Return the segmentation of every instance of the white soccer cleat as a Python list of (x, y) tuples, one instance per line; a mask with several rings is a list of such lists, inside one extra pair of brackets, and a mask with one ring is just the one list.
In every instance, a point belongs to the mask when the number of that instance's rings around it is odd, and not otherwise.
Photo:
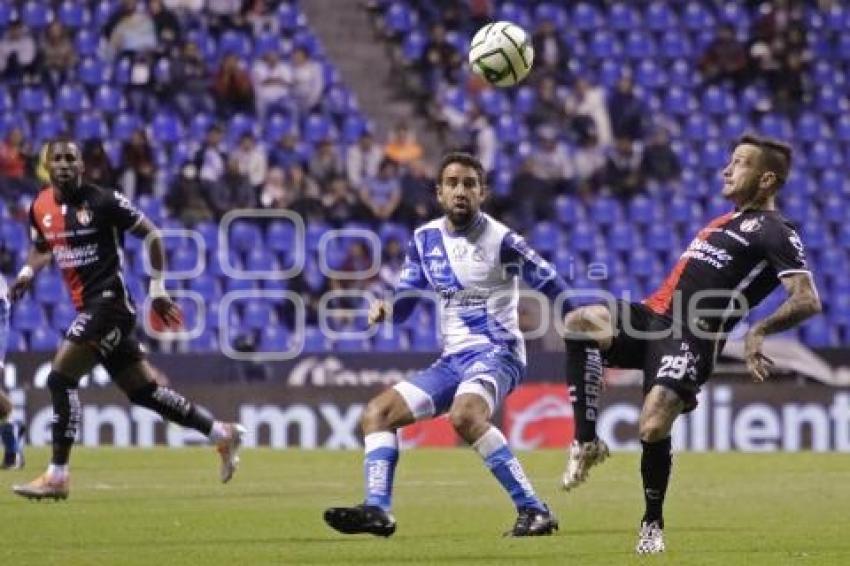
[(567, 463), (567, 467), (562, 477), (562, 486), (564, 490), (568, 491), (576, 487), (587, 480), (588, 473), (590, 468), (603, 462), (610, 454), (608, 447), (601, 439), (597, 438), (589, 442), (581, 443), (577, 440), (574, 440), (570, 447)]
[(223, 483), (227, 483), (233, 476), (238, 466), (240, 459), (238, 454), (242, 443), (242, 439), (246, 432), (244, 427), (235, 423), (227, 423), (225, 426), (229, 433), (227, 438), (216, 443), (216, 449), (221, 458), (220, 478)]
[(663, 530), (656, 520), (651, 522), (642, 522), (641, 525), (638, 542), (635, 549), (637, 554), (641, 555), (650, 554), (657, 554), (665, 551), (665, 545), (663, 537)]

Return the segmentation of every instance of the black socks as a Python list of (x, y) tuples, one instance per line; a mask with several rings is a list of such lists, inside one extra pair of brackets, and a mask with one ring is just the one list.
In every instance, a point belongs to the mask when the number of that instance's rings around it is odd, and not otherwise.
[(646, 509), (643, 521), (647, 522), (658, 521), (659, 526), (663, 528), (663, 504), (667, 488), (672, 465), (671, 446), (671, 436), (660, 441), (652, 443), (642, 442), (641, 472), (643, 483)]

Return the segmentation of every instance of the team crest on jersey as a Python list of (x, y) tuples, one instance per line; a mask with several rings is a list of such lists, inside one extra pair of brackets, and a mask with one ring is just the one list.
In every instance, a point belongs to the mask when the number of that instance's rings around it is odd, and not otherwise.
[(740, 229), (742, 232), (749, 233), (754, 232), (760, 229), (762, 225), (762, 218), (752, 218), (744, 221), (740, 224)]
[(76, 217), (79, 223), (83, 226), (88, 226), (93, 219), (93, 215), (92, 211), (88, 208), (79, 208), (76, 213)]
[(52, 225), (52, 218), (53, 220), (52, 214), (45, 214), (42, 219), (42, 225), (46, 228), (50, 228)]

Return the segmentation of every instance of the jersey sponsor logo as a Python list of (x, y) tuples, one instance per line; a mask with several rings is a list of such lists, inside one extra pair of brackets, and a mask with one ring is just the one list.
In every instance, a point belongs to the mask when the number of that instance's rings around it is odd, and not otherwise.
[(696, 238), (691, 243), (686, 251), (683, 255), (683, 257), (691, 258), (705, 262), (718, 269), (722, 269), (732, 260), (732, 256), (726, 251), (711, 244), (706, 241)]
[(84, 227), (89, 225), (93, 219), (93, 215), (92, 211), (88, 208), (84, 207), (77, 210), (76, 213), (76, 217), (79, 223)]
[(753, 218), (745, 220), (740, 224), (740, 229), (742, 232), (749, 233), (755, 232), (761, 228), (763, 224), (762, 223), (763, 217)]
[(723, 233), (732, 238), (740, 243), (745, 246), (749, 246), (750, 244), (748, 240), (740, 235), (730, 230), (723, 230)]
[(435, 246), (435, 247), (425, 254), (425, 257), (432, 258), (443, 258), (444, 256), (443, 252), (439, 246)]

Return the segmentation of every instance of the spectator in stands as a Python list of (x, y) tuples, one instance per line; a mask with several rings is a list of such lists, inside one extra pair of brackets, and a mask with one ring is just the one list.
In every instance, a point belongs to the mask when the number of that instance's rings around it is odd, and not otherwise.
[(435, 23), (431, 28), (429, 41), (424, 50), (419, 65), (419, 69), (423, 84), (423, 88), (426, 93), (435, 92), (440, 83), (458, 84), (457, 75), (463, 63), (460, 53), (448, 40), (446, 30), (442, 23)]
[(205, 63), (197, 43), (191, 41), (185, 43), (179, 57), (174, 60), (171, 67), (171, 89), (174, 94), (174, 102), (182, 117), (187, 121), (199, 113), (212, 114), (215, 110), (215, 103), (210, 94), (210, 86)]
[(186, 225), (193, 226), (198, 223), (213, 220), (213, 214), (198, 178), (198, 173), (196, 168), (191, 162), (187, 162), (182, 165), (179, 176), (175, 180), (165, 199), (165, 204), (173, 216)]
[(129, 140), (123, 144), (121, 158), (122, 171), (121, 184), (124, 192), (131, 201), (140, 195), (159, 195), (156, 189), (157, 177), (157, 169), (153, 151), (144, 128), (139, 128), (134, 131)]
[(260, 203), (263, 208), (278, 208), (285, 209), (290, 208), (291, 204), (295, 201), (296, 196), (292, 187), (286, 183), (286, 174), (283, 168), (278, 166), (272, 166), (269, 170), (260, 195)]
[(303, 156), (298, 147), (299, 138), (297, 134), (294, 130), (286, 133), (281, 136), (276, 144), (272, 149), (270, 153), (270, 162), (272, 166), (279, 167), (287, 169), (291, 166), (302, 162)]
[(274, 11), (270, 9), (268, 0), (248, 0), (245, 4), (243, 11), (245, 19), (251, 30), (253, 36), (258, 37), (265, 34), (276, 35), (280, 33), (280, 28), (278, 20)]
[(293, 79), (291, 66), (281, 60), (276, 50), (269, 50), (258, 60), (254, 64), (252, 68), (252, 79), (256, 100), (257, 114), (262, 121), (274, 107), (297, 115), (289, 99)]
[(323, 187), (333, 178), (344, 175), (345, 169), (341, 156), (333, 140), (326, 138), (320, 142), (314, 153), (310, 159), (308, 165), (309, 174)]
[(421, 162), (414, 162), (407, 166), (403, 172), (400, 181), (404, 197), (400, 210), (401, 220), (405, 222), (412, 227), (418, 226), (441, 213), (438, 209), (434, 191), (435, 182), (429, 167)]
[(643, 173), (646, 178), (664, 183), (677, 179), (681, 174), (681, 164), (670, 144), (669, 135), (666, 129), (658, 127), (653, 133), (644, 149), (641, 168)]
[(423, 157), (423, 149), (417, 140), (415, 133), (405, 121), (400, 121), (395, 126), (389, 137), (388, 141), (384, 149), (385, 156), (399, 164), (404, 165), (417, 161)]
[(134, 113), (147, 117), (151, 116), (157, 109), (157, 101), (154, 93), (156, 84), (153, 72), (153, 66), (154, 62), (152, 54), (148, 52), (140, 52), (128, 56), (130, 63), (129, 81), (127, 87), (127, 94), (129, 106)]
[(318, 184), (306, 171), (303, 165), (299, 163), (288, 167), (286, 180), (292, 187), (296, 196), (296, 201), (293, 205), (293, 209), (304, 217), (307, 222), (317, 220), (323, 218), (323, 212), (321, 208), (321, 190)]
[(580, 78), (576, 80), (572, 91), (567, 97), (565, 104), (565, 111), (576, 133), (580, 137), (587, 134), (588, 128), (593, 125), (600, 145), (606, 147), (611, 145), (613, 138), (610, 117), (608, 111), (604, 89), (592, 83), (586, 78)]
[(485, 173), (489, 173), (493, 170), (498, 144), (495, 131), (488, 118), (476, 104), (472, 104), (469, 108), (467, 115), (467, 129), (471, 152), (478, 158), (484, 169)]
[(398, 173), (398, 166), (390, 159), (386, 159), (381, 163), (377, 176), (366, 179), (360, 193), (362, 201), (375, 220), (380, 222), (389, 220), (397, 211), (401, 202), (402, 193)]
[(608, 111), (611, 118), (611, 123), (613, 134), (616, 138), (624, 137), (633, 140), (640, 140), (644, 138), (645, 122), (649, 114), (649, 109), (641, 99), (637, 97), (634, 91), (634, 82), (630, 73), (624, 73), (618, 81), (616, 87), (608, 99)]
[(3, 80), (17, 82), (33, 73), (37, 54), (36, 43), (30, 30), (19, 20), (12, 20), (0, 41), (0, 76)]
[(114, 31), (122, 21), (136, 12), (138, 7), (138, 0), (122, 0), (120, 5), (117, 10), (114, 11), (101, 30), (104, 38), (109, 39), (112, 35)]
[(196, 152), (194, 158), (194, 164), (198, 172), (198, 177), (200, 182), (214, 183), (220, 180), (224, 173), (225, 167), (225, 157), (222, 150), (222, 144), (224, 137), (224, 132), (222, 127), (217, 124), (213, 124), (208, 130), (203, 142)]
[(563, 46), (554, 22), (550, 20), (540, 22), (532, 37), (534, 52), (534, 66), (532, 70), (532, 79), (539, 80), (546, 76), (554, 79), (565, 78), (562, 70), (567, 68), (566, 63), (567, 55), (564, 51)]
[(84, 175), (87, 181), (105, 188), (108, 190), (116, 190), (118, 187), (118, 175), (105, 150), (102, 140), (95, 138), (94, 139), (86, 140), (83, 146), (82, 157), (84, 168)]
[(555, 127), (548, 125), (544, 125), (537, 129), (538, 143), (530, 158), (532, 175), (541, 181), (546, 190), (540, 192), (534, 191), (533, 195), (539, 195), (544, 202), (549, 203), (555, 194), (566, 192), (571, 184), (575, 174), (572, 156), (567, 146), (558, 140), (558, 133)]
[(642, 162), (642, 148), (640, 144), (627, 138), (617, 138), (614, 146), (608, 153), (604, 175), (605, 183), (614, 196), (626, 199), (632, 197), (643, 189), (644, 183), (641, 166)]
[(501, 218), (510, 225), (518, 227), (531, 227), (535, 221), (551, 217), (553, 213), (552, 201), (554, 197), (553, 184), (550, 179), (543, 179), (539, 175), (535, 156), (531, 156), (523, 160), (511, 183), (509, 194), (505, 197), (493, 199), (494, 212)]
[(382, 248), (382, 258), (378, 275), (380, 286), (380, 294), (376, 293), (379, 297), (388, 296), (398, 283), (404, 263), (405, 253), (402, 243), (397, 238), (391, 238), (385, 242)]
[(585, 134), (578, 137), (578, 143), (573, 156), (576, 179), (579, 193), (586, 197), (592, 193), (594, 185), (596, 185), (606, 165), (606, 150), (601, 145), (596, 134), (595, 128), (591, 127)]
[(324, 77), (322, 65), (310, 57), (306, 49), (302, 47), (296, 47), (292, 54), (292, 95), (301, 114), (305, 114), (315, 110), (320, 102), (324, 87)]
[(142, 54), (154, 51), (157, 47), (157, 36), (156, 29), (153, 19), (143, 6), (136, 6), (135, 0), (128, 0), (126, 4), (132, 4), (134, 7), (132, 12), (127, 12), (118, 22), (109, 36), (109, 53), (115, 58), (138, 54)]
[(266, 152), (257, 142), (254, 136), (251, 132), (244, 132), (241, 137), (238, 146), (233, 150), (232, 155), (236, 159), (240, 172), (247, 177), (252, 187), (258, 192), (267, 175), (268, 163)]
[(22, 129), (16, 126), (11, 128), (0, 144), (0, 196), (9, 201), (17, 200), (20, 196), (34, 194), (37, 184), (27, 176), (27, 166), (30, 150)]
[(242, 66), (240, 59), (236, 54), (231, 53), (225, 55), (214, 78), (213, 89), (220, 116), (229, 116), (235, 113), (242, 113), (253, 114), (255, 107), (254, 90), (250, 75)]
[(551, 76), (542, 76), (536, 87), (536, 100), (527, 118), (530, 127), (535, 128), (544, 124), (548, 124), (560, 129), (565, 125), (565, 100), (558, 93), (556, 80)]
[(206, 9), (207, 21), (210, 31), (217, 37), (227, 30), (235, 30), (248, 32), (249, 29), (242, 12), (242, 8), (243, 0), (207, 0), (205, 5)]
[(153, 20), (158, 40), (162, 47), (169, 47), (179, 45), (181, 42), (182, 33), (180, 21), (175, 13), (163, 4), (163, 0), (149, 0), (148, 7)]
[(325, 213), (325, 220), (333, 226), (337, 228), (354, 218), (361, 217), (363, 213), (361, 204), (356, 193), (348, 183), (344, 177), (339, 176), (330, 180), (324, 188), (321, 200), (322, 207)]
[(69, 80), (71, 72), (76, 64), (77, 58), (76, 50), (66, 30), (59, 21), (54, 20), (46, 29), (40, 48), (42, 53), (42, 76), (44, 81), (54, 92), (60, 86)]
[(718, 28), (714, 39), (710, 42), (699, 61), (699, 69), (706, 84), (721, 82), (730, 79), (737, 90), (743, 88), (748, 77), (748, 58), (745, 46), (736, 39), (734, 26), (724, 22)]
[(375, 142), (374, 137), (371, 131), (365, 130), (361, 135), (357, 143), (348, 147), (346, 157), (346, 166), (348, 182), (353, 187), (358, 190), (362, 187), (363, 180), (368, 177), (373, 177), (377, 175), (379, 166), (384, 157), (384, 153), (381, 147)]
[(239, 163), (235, 156), (231, 156), (227, 161), (224, 175), (216, 183), (211, 183), (207, 189), (209, 195), (211, 207), (217, 218), (221, 218), (224, 214), (230, 210), (244, 208), (254, 208), (256, 204), (255, 191), (246, 175), (241, 172)]

